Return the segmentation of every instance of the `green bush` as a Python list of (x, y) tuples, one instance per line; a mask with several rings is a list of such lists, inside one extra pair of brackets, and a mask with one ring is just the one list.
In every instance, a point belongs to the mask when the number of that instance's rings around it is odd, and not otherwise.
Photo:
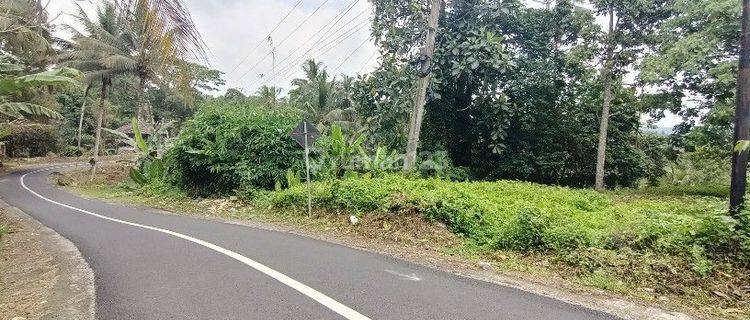
[(283, 181), (288, 168), (302, 172), (303, 151), (288, 135), (300, 120), (299, 112), (283, 108), (269, 109), (242, 102), (216, 101), (202, 106), (192, 120), (188, 121), (175, 143), (165, 156), (165, 162), (173, 183), (195, 195), (213, 195), (229, 193), (241, 189), (272, 189), (276, 181)]
[(0, 141), (5, 141), (7, 155), (11, 157), (33, 157), (46, 156), (49, 152), (58, 152), (61, 146), (60, 137), (56, 128), (50, 125), (32, 124), (24, 124), (20, 125), (8, 125), (0, 130)]
[(85, 151), (83, 148), (79, 148), (75, 146), (67, 146), (60, 152), (59, 156), (70, 157), (78, 157), (83, 155)]
[(730, 178), (729, 176), (731, 163), (730, 159), (712, 153), (701, 149), (697, 151), (680, 154), (675, 161), (672, 162), (667, 166), (666, 173), (661, 182), (668, 185), (689, 185), (689, 186), (710, 184), (711, 185), (729, 185)]
[[(330, 210), (343, 210), (364, 213), (375, 211), (405, 211), (418, 213), (426, 218), (443, 222), (451, 231), (467, 237), (478, 244), (491, 248), (524, 251), (552, 251), (564, 256), (573, 255), (580, 250), (590, 248), (605, 250), (631, 250), (637, 252), (653, 252), (691, 259), (701, 253), (713, 258), (739, 252), (742, 240), (726, 236), (733, 233), (721, 219), (725, 205), (722, 200), (711, 198), (684, 198), (651, 199), (644, 197), (619, 197), (587, 190), (579, 190), (513, 181), (481, 182), (456, 182), (434, 179), (412, 179), (397, 175), (389, 175), (381, 178), (363, 179), (349, 179), (314, 183), (312, 190), (314, 204)], [(277, 206), (304, 206), (306, 202), (305, 187), (294, 187), (271, 194), (270, 201)], [(703, 273), (708, 269), (708, 264), (701, 262), (695, 268)]]
[(648, 187), (638, 190), (639, 193), (662, 196), (707, 196), (721, 198), (725, 198), (729, 196), (729, 185), (714, 183), (705, 183), (698, 185), (665, 185), (654, 187)]

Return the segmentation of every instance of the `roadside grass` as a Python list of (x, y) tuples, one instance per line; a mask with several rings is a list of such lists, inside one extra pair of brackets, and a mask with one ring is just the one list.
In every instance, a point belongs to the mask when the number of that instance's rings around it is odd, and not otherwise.
[[(96, 198), (165, 209), (173, 212), (265, 223), (287, 230), (306, 232), (339, 240), (359, 239), (368, 244), (378, 242), (389, 248), (402, 247), (404, 252), (424, 250), (476, 267), (478, 262), (489, 264), (499, 272), (544, 283), (550, 282), (577, 290), (591, 288), (689, 312), (705, 318), (747, 319), (750, 314), (750, 271), (739, 263), (743, 258), (741, 239), (728, 237), (732, 227), (723, 216), (724, 200), (716, 197), (651, 194), (644, 192), (620, 191), (604, 193), (508, 181), (485, 183), (456, 183), (437, 180), (415, 180), (394, 176), (377, 179), (359, 179), (315, 183), (313, 187), (314, 217), (306, 216), (306, 189), (299, 187), (273, 192), (254, 192), (252, 198), (194, 199), (168, 185), (158, 183), (139, 188), (127, 182), (126, 174), (115, 177), (106, 175), (103, 179), (71, 187), (76, 192)], [(360, 217), (360, 224), (354, 227), (347, 222), (349, 213)]]

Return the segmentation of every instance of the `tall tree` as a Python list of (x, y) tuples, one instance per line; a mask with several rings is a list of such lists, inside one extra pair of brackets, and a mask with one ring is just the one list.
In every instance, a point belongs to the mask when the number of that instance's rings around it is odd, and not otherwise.
[[(107, 2), (97, 12), (97, 20), (92, 20), (79, 6), (79, 13), (76, 18), (85, 28), (85, 34), (69, 27), (74, 34), (72, 41), (65, 43), (68, 51), (59, 55), (58, 59), (62, 65), (72, 66), (84, 72), (87, 84), (87, 92), (92, 85), (100, 84), (100, 92), (98, 108), (96, 114), (95, 140), (92, 155), (92, 176), (97, 170), (101, 148), (102, 129), (106, 113), (106, 101), (109, 88), (112, 84), (112, 78), (129, 72), (126, 55), (128, 51), (127, 43), (123, 39), (125, 35), (118, 26), (118, 15), (115, 5)], [(81, 113), (85, 112), (83, 104)]]
[[(734, 139), (735, 145), (741, 141), (748, 141), (750, 134), (750, 0), (743, 0), (742, 5), (742, 30), (740, 43), (739, 66), (739, 72), (737, 84), (737, 93), (734, 126)], [(744, 198), (746, 190), (746, 181), (748, 161), (748, 152), (747, 148), (741, 148), (732, 153), (732, 164), (730, 198), (730, 211), (737, 216), (744, 203)]]
[(607, 137), (609, 125), (610, 110), (612, 99), (612, 75), (614, 43), (614, 8), (609, 8), (607, 13), (609, 17), (608, 30), (605, 43), (604, 64), (601, 74), (603, 86), (603, 101), (600, 119), (599, 133), (596, 164), (595, 185), (595, 189), (600, 190), (604, 190), (605, 165), (606, 155)]
[(54, 57), (53, 41), (47, 14), (41, 0), (0, 0), (0, 38), (2, 42), (0, 50), (15, 57), (24, 67), (38, 71), (43, 69), (49, 64), (49, 58)]
[(180, 0), (120, 0), (117, 4), (123, 18), (122, 25), (129, 34), (129, 45), (133, 61), (130, 65), (132, 68), (131, 72), (138, 77), (137, 116), (144, 126), (152, 127), (154, 123), (153, 112), (144, 95), (149, 82), (159, 82), (161, 75), (166, 77), (173, 76), (165, 72), (171, 64), (188, 59), (205, 59), (205, 45), (191, 18), (189, 13)]
[(595, 188), (600, 191), (605, 188), (606, 168), (606, 160), (610, 111), (612, 100), (612, 87), (613, 81), (619, 81), (634, 62), (640, 59), (646, 49), (653, 39), (650, 35), (655, 33), (662, 21), (669, 15), (671, 0), (645, 0), (641, 1), (621, 0), (594, 0), (593, 3), (599, 13), (605, 14), (608, 18), (608, 29), (603, 42), (601, 81), (603, 87), (600, 120), (596, 165)]
[(76, 70), (65, 68), (47, 70), (48, 61), (52, 54), (52, 39), (49, 29), (48, 16), (40, 1), (34, 0), (0, 0), (0, 114), (3, 118), (18, 119), (29, 117), (42, 117), (60, 119), (61, 115), (47, 106), (33, 102), (32, 97), (47, 94), (53, 86), (68, 85), (78, 85), (77, 79), (80, 75)]
[(103, 74), (100, 78), (101, 82), (100, 89), (100, 98), (97, 113), (95, 136), (95, 141), (92, 152), (92, 159), (91, 176), (93, 179), (99, 165), (99, 157), (101, 152), (102, 136), (103, 123), (106, 116), (106, 106), (108, 90), (112, 83), (111, 81), (111, 77)]

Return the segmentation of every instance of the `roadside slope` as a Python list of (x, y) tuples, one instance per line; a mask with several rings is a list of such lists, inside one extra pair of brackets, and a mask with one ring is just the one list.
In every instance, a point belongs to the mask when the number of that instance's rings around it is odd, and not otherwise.
[[(115, 219), (169, 230), (196, 238), (247, 257), (321, 292), (372, 319), (530, 319), (616, 319), (613, 316), (516, 289), (464, 278), (379, 255), (294, 235), (187, 217), (156, 214), (139, 209), (118, 206), (80, 198), (54, 188), (46, 182), (46, 174), (30, 174), (25, 180), (27, 186), (46, 198)], [(166, 234), (129, 226), (88, 215), (40, 199), (19, 186), (20, 174), (15, 174), (0, 185), (1, 195), (73, 241), (81, 250), (96, 273), (98, 316), (110, 319), (134, 317), (145, 319), (165, 317), (194, 318), (245, 318), (250, 315), (260, 318), (296, 318), (307, 319), (338, 318), (329, 309), (264, 274), (252, 269), (216, 252)]]

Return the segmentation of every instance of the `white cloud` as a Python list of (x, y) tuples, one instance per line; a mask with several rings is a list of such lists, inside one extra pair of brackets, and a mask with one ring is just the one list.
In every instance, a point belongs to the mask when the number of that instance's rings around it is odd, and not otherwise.
[[(324, 40), (303, 58), (315, 58), (325, 64), (330, 72), (338, 67), (336, 74), (354, 75), (361, 71), (366, 72), (373, 69), (377, 62), (376, 49), (369, 37), (371, 11), (367, 0), (304, 0), (271, 35), (276, 47), (276, 67), (272, 68), (272, 62), (270, 45), (262, 40), (282, 18), (296, 4), (298, 0), (256, 0), (252, 1), (238, 0), (207, 1), (203, 0), (182, 0), (190, 12), (210, 51), (209, 66), (224, 72), (229, 87), (238, 87), (250, 94), (266, 82), (288, 90), (291, 79), (301, 76), (302, 55), (319, 37)], [(67, 14), (76, 14), (76, 1), (92, 15), (95, 11), (96, 0), (52, 0), (48, 7), (51, 16), (63, 13), (54, 23), (71, 23), (75, 21)], [(315, 33), (330, 22), (353, 1), (357, 2), (350, 11), (326, 34)], [(319, 54), (326, 49), (321, 47), (354, 26), (360, 25), (360, 29), (337, 44), (331, 43), (329, 52)], [(230, 72), (247, 54), (247, 59), (236, 71)], [(276, 80), (269, 82), (273, 69), (277, 72)], [(310, 15), (310, 17), (298, 30), (291, 32)], [(342, 29), (342, 24), (356, 17), (351, 23)], [(314, 10), (325, 2), (323, 6), (311, 16)], [(260, 42), (260, 48), (251, 52)], [(267, 75), (261, 80), (260, 73)], [(305, 41), (309, 42), (300, 48)], [(66, 34), (59, 32), (62, 37)]]

